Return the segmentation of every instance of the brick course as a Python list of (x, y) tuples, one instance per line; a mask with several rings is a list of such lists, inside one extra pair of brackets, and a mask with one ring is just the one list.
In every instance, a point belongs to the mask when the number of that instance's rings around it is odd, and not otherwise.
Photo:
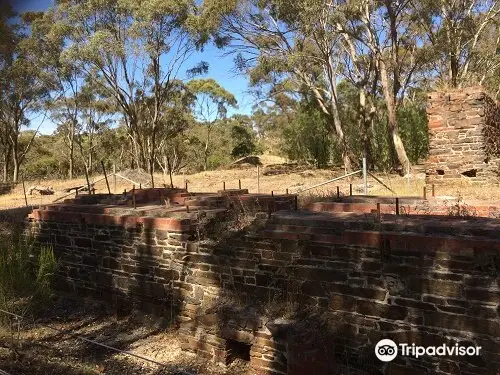
[(426, 162), (427, 183), (436, 183), (463, 180), (478, 182), (490, 181), (496, 183), (500, 182), (500, 120), (500, 106), (491, 99), (487, 95), (481, 87), (469, 88), (436, 92), (428, 94), (428, 106), (427, 110), (429, 129), (429, 156)]
[[(483, 218), (467, 222), (462, 218), (435, 218), (425, 221), (416, 217), (386, 217), (383, 223), (375, 223), (357, 214), (328, 214), (281, 211), (270, 215), (258, 215), (252, 224), (238, 231), (229, 229), (236, 219), (231, 208), (216, 220), (226, 222), (228, 232), (200, 239), (197, 219), (126, 217), (103, 214), (82, 213), (83, 209), (37, 210), (30, 217), (30, 230), (39, 241), (53, 244), (59, 262), (58, 286), (63, 289), (121, 303), (128, 300), (143, 309), (175, 315), (184, 349), (225, 364), (228, 356), (227, 339), (250, 344), (250, 374), (303, 374), (306, 368), (312, 374), (332, 374), (348, 358), (355, 358), (350, 364), (371, 373), (383, 370), (387, 373), (452, 374), (457, 373), (492, 374), (500, 371), (500, 307), (500, 257), (499, 220)], [(396, 360), (388, 369), (374, 357), (374, 345), (381, 338), (393, 338), (396, 342), (435, 345), (469, 342), (483, 346), (481, 358), (422, 358), (418, 360)], [(453, 235), (449, 228), (458, 228)]]

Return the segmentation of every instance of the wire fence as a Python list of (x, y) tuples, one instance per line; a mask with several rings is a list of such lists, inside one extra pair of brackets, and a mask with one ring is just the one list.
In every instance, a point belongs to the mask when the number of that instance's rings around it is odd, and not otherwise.
[[(50, 329), (59, 333), (67, 334), (71, 334), (73, 339), (74, 338), (109, 350), (145, 361), (149, 362), (162, 368), (168, 367), (169, 365), (141, 355), (125, 350), (114, 347), (94, 340), (89, 339), (80, 335), (72, 333), (71, 331), (58, 328), (48, 324), (37, 323), (41, 326)], [(8, 315), (15, 318), (20, 323), (24, 318), (23, 316), (1, 309), (0, 308), (0, 313)], [(174, 371), (179, 375), (194, 375), (193, 373), (177, 369)], [(1, 370), (0, 370), (0, 375), (5, 375), (3, 374), (11, 375)]]

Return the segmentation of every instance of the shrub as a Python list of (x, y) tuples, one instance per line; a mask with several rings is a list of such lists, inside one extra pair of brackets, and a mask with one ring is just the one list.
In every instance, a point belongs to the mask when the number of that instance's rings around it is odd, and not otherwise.
[[(56, 269), (56, 261), (52, 248), (48, 247), (37, 248), (31, 240), (21, 235), (16, 239), (11, 235), (4, 239), (0, 245), (0, 308), (13, 314), (24, 315), (34, 308), (40, 306), (51, 296), (52, 290), (51, 285), (52, 279)], [(2, 315), (2, 322), (6, 322), (9, 317)]]
[(243, 157), (251, 154), (256, 151), (256, 146), (254, 140), (255, 134), (252, 133), (252, 130), (244, 126), (234, 125), (231, 130), (231, 135), (233, 142), (234, 146), (231, 152), (231, 156), (235, 158)]
[(332, 154), (333, 145), (326, 121), (323, 114), (316, 108), (310, 105), (304, 104), (297, 112), (294, 119), (283, 131), (283, 135), (281, 148), (284, 153), (290, 160), (303, 161), (309, 161), (319, 168), (324, 168), (329, 164)]

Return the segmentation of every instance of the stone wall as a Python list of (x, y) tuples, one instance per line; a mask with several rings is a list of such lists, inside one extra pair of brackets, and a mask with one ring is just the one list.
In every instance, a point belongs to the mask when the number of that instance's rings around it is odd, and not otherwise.
[[(133, 304), (148, 311), (175, 317), (185, 349), (226, 364), (234, 354), (250, 361), (250, 374), (340, 374), (357, 368), (365, 374), (491, 374), (500, 372), (500, 282), (498, 270), (500, 266), (500, 224), (497, 220), (481, 218), (468, 222), (461, 218), (385, 217), (382, 223), (367, 214), (332, 214), (283, 211), (272, 214), (262, 213), (251, 223), (235, 217), (218, 214), (215, 220), (219, 225), (207, 235), (203, 229), (210, 221), (163, 218), (133, 218), (65, 212), (61, 210), (35, 211), (30, 217), (30, 228), (40, 242), (53, 244), (59, 263), (58, 288), (113, 301), (119, 305)], [(392, 338), (395, 342), (422, 345), (462, 344), (469, 343), (482, 346), (481, 357), (422, 357), (418, 359), (399, 357), (388, 365), (377, 360), (374, 354), (374, 346), (381, 338)]]
[(487, 154), (491, 157), (500, 157), (500, 102), (494, 102), (491, 98), (487, 97), (485, 99), (485, 123), (484, 134), (486, 141), (485, 149)]
[(429, 142), (429, 155), (426, 165), (427, 183), (463, 180), (478, 182), (500, 182), (500, 157), (498, 144), (500, 137), (500, 127), (499, 123), (500, 109), (485, 93), (481, 87), (470, 88), (436, 92), (429, 94), (427, 112), (428, 116), (430, 137)]

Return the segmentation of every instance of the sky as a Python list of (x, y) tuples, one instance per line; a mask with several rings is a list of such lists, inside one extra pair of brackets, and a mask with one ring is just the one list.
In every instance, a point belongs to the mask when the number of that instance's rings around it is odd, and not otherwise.
[[(208, 74), (198, 78), (213, 78), (223, 87), (234, 95), (238, 102), (238, 109), (229, 108), (228, 115), (230, 116), (236, 113), (246, 114), (250, 114), (254, 101), (253, 97), (248, 92), (248, 78), (234, 72), (233, 56), (224, 56), (224, 51), (218, 49), (212, 45), (207, 45), (202, 52), (198, 52), (192, 55), (186, 63), (186, 70), (194, 66), (201, 61), (206, 61), (209, 65), (209, 69)], [(53, 0), (12, 0), (11, 3), (14, 9), (18, 13), (22, 13), (28, 11), (44, 11), (55, 3)], [(30, 129), (35, 129), (40, 126), (39, 131), (43, 134), (51, 134), (55, 129), (55, 125), (46, 117), (42, 114), (38, 114), (31, 119)]]

